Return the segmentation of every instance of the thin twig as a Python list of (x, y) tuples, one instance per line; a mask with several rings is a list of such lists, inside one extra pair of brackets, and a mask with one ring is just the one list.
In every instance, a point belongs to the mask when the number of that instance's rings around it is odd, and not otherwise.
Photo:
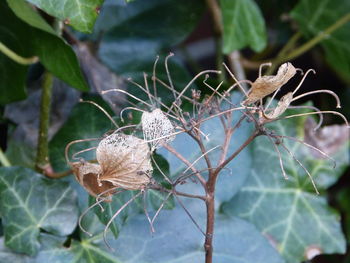
[[(184, 157), (172, 147), (168, 144), (164, 144), (163, 147), (173, 154), (180, 160), (188, 166), (191, 166), (191, 163)], [(206, 181), (205, 180), (200, 174), (193, 166), (191, 169), (194, 173), (195, 171), (195, 175), (202, 185), (204, 186), (206, 185)]]
[(36, 56), (28, 58), (23, 57), (19, 55), (10, 49), (1, 42), (0, 43), (0, 52), (1, 52), (14, 61), (20, 64), (24, 65), (28, 65), (37, 63), (39, 60), (40, 59)]

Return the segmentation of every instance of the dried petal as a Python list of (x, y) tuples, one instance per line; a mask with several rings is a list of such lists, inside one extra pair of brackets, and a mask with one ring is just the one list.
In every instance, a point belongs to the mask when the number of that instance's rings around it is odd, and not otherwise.
[(160, 109), (156, 109), (151, 112), (143, 112), (141, 121), (144, 137), (146, 141), (152, 141), (150, 142), (152, 149), (159, 148), (163, 144), (168, 142), (174, 140), (175, 136), (173, 135), (174, 131), (174, 127), (170, 121)]
[(265, 117), (268, 119), (273, 119), (277, 118), (281, 115), (286, 111), (290, 104), (293, 99), (293, 93), (291, 92), (289, 92), (281, 98), (276, 107), (271, 113), (265, 114)]
[(288, 62), (281, 65), (278, 70), (277, 74), (274, 76), (264, 76), (257, 78), (252, 84), (252, 88), (248, 94), (248, 98), (242, 103), (245, 105), (251, 104), (263, 98), (277, 90), (289, 81), (296, 73), (296, 68), (290, 63)]
[(113, 133), (100, 142), (96, 150), (96, 158), (101, 167), (102, 171), (99, 180), (102, 182), (107, 181), (118, 187), (129, 190), (140, 190), (150, 183), (150, 178), (153, 170), (150, 159), (150, 151), (147, 143), (144, 141), (134, 136), (117, 133)]
[[(100, 165), (87, 162), (76, 162), (71, 164), (72, 166), (73, 172), (75, 175), (77, 180), (89, 193), (90, 194), (95, 197), (101, 193), (116, 187), (111, 183), (109, 182), (104, 182), (98, 183), (98, 177), (101, 172), (101, 168)], [(105, 196), (112, 194), (112, 192), (110, 192), (105, 194)]]

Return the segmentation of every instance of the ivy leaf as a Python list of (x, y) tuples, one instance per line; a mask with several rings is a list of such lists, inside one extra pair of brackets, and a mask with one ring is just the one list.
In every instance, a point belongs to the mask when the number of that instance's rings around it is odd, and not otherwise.
[(26, 0), (35, 5), (39, 8), (43, 10), (47, 13), (63, 21), (67, 24), (71, 25), (76, 29), (83, 32), (87, 33), (91, 33), (94, 24), (97, 17), (99, 13), (99, 9), (103, 2), (103, 0), (87, 0), (71, 1), (67, 1), (45, 0), (46, 1), (38, 0)]
[[(120, 75), (128, 77), (132, 77), (137, 80), (142, 80), (142, 72), (144, 71), (151, 75), (154, 61), (157, 55), (164, 57), (169, 49), (184, 40), (192, 31), (199, 21), (201, 17), (203, 9), (203, 2), (198, 0), (193, 1), (177, 0), (151, 0), (147, 1), (137, 1), (124, 5), (113, 2), (111, 3), (107, 2), (105, 7), (102, 10), (101, 17), (96, 26), (95, 34), (106, 31), (100, 45), (99, 56), (107, 66)], [(171, 58), (169, 67), (172, 74), (175, 75), (179, 85), (184, 83), (188, 77), (188, 73), (180, 63)], [(161, 75), (166, 76), (164, 70), (163, 62), (159, 60), (157, 75), (162, 79)], [(162, 73), (158, 72), (162, 68)]]
[[(0, 4), (2, 12), (0, 22), (3, 26), (0, 32), (2, 43), (22, 57), (28, 57), (38, 56), (40, 61), (46, 68), (46, 69), (71, 86), (80, 90), (88, 90), (86, 82), (80, 70), (79, 64), (75, 54), (69, 45), (64, 42), (61, 38), (51, 33), (31, 27), (26, 23), (22, 22), (8, 6), (4, 0)], [(0, 54), (1, 67), (4, 69), (0, 74), (8, 74), (1, 77), (0, 88), (0, 92), (1, 96), (0, 103), (7, 103), (24, 98), (26, 94), (24, 89), (26, 76), (28, 67), (17, 64), (2, 54)], [(11, 5), (19, 16), (21, 18), (27, 16), (37, 23), (37, 27), (44, 27), (42, 21), (36, 20), (37, 14), (33, 11), (25, 8), (25, 12), (10, 0)]]
[(7, 0), (7, 2), (9, 6), (16, 15), (19, 18), (30, 25), (34, 27), (44, 31), (51, 34), (56, 35), (56, 33), (50, 25), (28, 4), (23, 0)]
[[(322, 196), (317, 196), (312, 187), (310, 180), (304, 171), (282, 147), (280, 147), (285, 170), (289, 177), (289, 181), (284, 179), (280, 168), (278, 156), (268, 138), (260, 137), (253, 143), (254, 150), (252, 172), (239, 193), (223, 206), (223, 211), (228, 214), (232, 214), (248, 220), (254, 224), (257, 228), (273, 242), (278, 250), (288, 262), (299, 262), (304, 260), (310, 249), (315, 249), (322, 253), (345, 253), (345, 241), (341, 228), (339, 215), (327, 205), (327, 200)], [(320, 190), (328, 187), (332, 181), (325, 177), (339, 177), (347, 163), (347, 144), (339, 149), (338, 162), (339, 169), (323, 169), (333, 165), (329, 160), (313, 157), (313, 152), (301, 144), (284, 138), (283, 143), (310, 172)], [(292, 119), (280, 121), (269, 126), (277, 134), (283, 135), (303, 137), (305, 117), (297, 121)], [(340, 158), (341, 154), (345, 156)]]
[[(27, 94), (25, 88), (25, 80), (28, 67), (19, 64), (8, 58), (4, 54), (0, 53), (0, 104), (4, 105), (11, 102), (20, 100), (25, 99)], [(13, 35), (8, 34), (8, 32), (4, 32), (3, 28), (0, 28), (0, 40), (2, 43), (5, 38), (8, 44), (12, 47), (17, 46), (14, 50), (19, 48)], [(10, 44), (8, 43), (13, 42)]]
[[(203, 245), (204, 239), (202, 235), (182, 210), (178, 208), (170, 211), (162, 211), (156, 220), (155, 224), (156, 232), (152, 235), (149, 230), (148, 223), (144, 215), (140, 214), (130, 218), (122, 229), (117, 239), (115, 239), (108, 235), (108, 243), (116, 250), (113, 254), (107, 249), (100, 235), (91, 237), (80, 242), (74, 240), (69, 248), (62, 247), (62, 243), (55, 237), (46, 235), (42, 235), (42, 243), (46, 244), (40, 252), (36, 260), (39, 263), (48, 261), (53, 262), (103, 262), (110, 263), (127, 262), (134, 263), (159, 262), (163, 263), (172, 262), (188, 262), (199, 263), (204, 261), (204, 253)], [(214, 262), (229, 263), (253, 262), (260, 263), (280, 263), (284, 262), (283, 260), (264, 237), (259, 233), (253, 225), (240, 219), (217, 215), (216, 230), (214, 241)], [(205, 218), (203, 214), (196, 213), (195, 218)]]
[[(324, 30), (334, 24), (338, 19), (347, 14), (350, 7), (350, 2), (346, 0), (326, 1), (313, 2), (315, 1), (300, 0), (292, 11), (291, 16), (298, 22), (301, 32), (307, 39), (322, 34)], [(350, 81), (350, 47), (348, 44), (348, 37), (350, 33), (350, 24), (348, 23), (339, 28), (321, 42), (321, 45), (325, 52), (327, 61), (342, 77), (348, 81)]]
[(0, 210), (2, 215), (5, 237), (5, 244), (16, 252), (23, 253), (30, 255), (35, 255), (40, 248), (39, 239), (40, 228), (55, 235), (64, 236), (71, 234), (76, 226), (77, 220), (77, 216), (76, 196), (72, 189), (65, 183), (44, 178), (40, 175), (29, 169), (20, 167), (12, 167), (8, 168), (0, 168)]
[[(174, 210), (161, 212), (155, 223), (155, 228), (156, 232), (152, 236), (147, 226), (147, 222), (144, 215), (139, 215), (132, 218), (122, 230), (117, 240), (111, 240), (110, 243), (114, 248), (118, 248), (117, 255), (122, 262), (127, 261), (131, 263), (160, 262), (164, 263), (169, 262), (191, 262), (195, 263), (204, 262), (204, 240), (203, 236), (193, 224), (187, 216), (180, 208)], [(267, 240), (258, 233), (254, 226), (240, 219), (236, 218), (224, 217), (217, 215), (216, 220), (214, 243), (214, 257), (213, 262), (231, 263), (246, 262), (284, 262), (278, 254), (270, 245)], [(197, 219), (199, 219), (198, 223), (203, 227), (203, 222), (201, 219), (205, 218), (204, 214), (200, 212), (194, 212), (194, 209), (189, 209), (195, 214), (191, 214)], [(199, 206), (204, 210), (205, 210), (204, 206)]]
[[(86, 103), (80, 103), (74, 107), (70, 116), (66, 122), (56, 134), (51, 141), (49, 146), (51, 163), (54, 169), (58, 171), (65, 171), (69, 168), (64, 155), (66, 145), (74, 140), (97, 138), (101, 138), (107, 131), (114, 128), (111, 124), (110, 120), (98, 109), (94, 106)], [(69, 156), (78, 151), (92, 147), (97, 146), (98, 140), (94, 141), (89, 141), (73, 145), (69, 153)], [(95, 159), (94, 153), (93, 155), (91, 151), (78, 157), (83, 157), (87, 160)], [(100, 99), (93, 99), (102, 107), (108, 111), (111, 112), (106, 104)]]
[(34, 263), (34, 260), (28, 256), (23, 254), (19, 254), (15, 253), (6, 247), (4, 243), (4, 239), (2, 236), (0, 239), (0, 262), (4, 262), (23, 263)]
[(251, 47), (256, 52), (260, 52), (266, 47), (267, 41), (267, 37), (264, 19), (258, 6), (253, 0), (238, 0), (234, 1), (228, 0), (220, 0), (223, 19), (223, 51), (226, 55), (232, 52), (232, 51), (241, 49), (247, 46)]
[(120, 263), (116, 256), (107, 251), (95, 245), (96, 241), (90, 240), (92, 241), (86, 240), (80, 242), (73, 240), (68, 249), (62, 245), (63, 241), (53, 235), (41, 234), (41, 242), (43, 245), (43, 249), (39, 253), (35, 261), (36, 263), (57, 262), (68, 262), (73, 263), (90, 262), (113, 263)]
[[(96, 207), (95, 213), (103, 224), (106, 225), (117, 211), (123, 205), (137, 193), (132, 191), (123, 191), (125, 192), (114, 195), (111, 202), (105, 202), (101, 203), (101, 207), (103, 207), (103, 211), (100, 207)], [(124, 224), (128, 217), (140, 212), (144, 210), (143, 209), (142, 198), (139, 197), (131, 204), (121, 211), (121, 212), (110, 225), (110, 229), (116, 238), (117, 237), (121, 228)], [(96, 202), (94, 198), (90, 197), (90, 205)]]

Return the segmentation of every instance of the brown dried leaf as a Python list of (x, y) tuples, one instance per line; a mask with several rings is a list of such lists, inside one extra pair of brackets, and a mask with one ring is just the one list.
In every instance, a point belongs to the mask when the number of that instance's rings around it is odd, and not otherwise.
[(252, 87), (248, 95), (247, 100), (243, 101), (243, 105), (248, 105), (254, 103), (272, 93), (280, 88), (285, 84), (296, 74), (296, 70), (294, 66), (289, 62), (288, 62), (281, 65), (278, 70), (277, 74), (274, 76), (263, 76), (258, 78), (252, 83)]
[(113, 133), (101, 141), (98, 146), (96, 152), (96, 158), (102, 169), (99, 179), (102, 182), (107, 181), (118, 187), (129, 190), (140, 190), (150, 183), (150, 179), (153, 170), (150, 159), (151, 154), (147, 143), (144, 141), (134, 136), (120, 133)]
[[(108, 182), (104, 182), (98, 183), (98, 177), (101, 172), (101, 168), (100, 165), (87, 162), (75, 162), (71, 164), (73, 171), (74, 175), (75, 175), (77, 180), (88, 192), (90, 194), (95, 197), (100, 194), (108, 190), (115, 188), (115, 187), (112, 183)], [(112, 194), (112, 192), (108, 192), (103, 196), (107, 196)]]
[(286, 111), (290, 104), (293, 99), (293, 93), (291, 92), (289, 92), (281, 98), (276, 107), (277, 108), (274, 108), (272, 112), (267, 114), (264, 114), (267, 119), (273, 119), (277, 118), (281, 115)]
[[(319, 149), (324, 152), (328, 155), (331, 155), (337, 152), (349, 139), (350, 131), (346, 125), (334, 125), (326, 126), (316, 131), (313, 130), (317, 125), (313, 118), (308, 118), (305, 123), (305, 142)], [(312, 151), (312, 154), (317, 158), (324, 158), (320, 153), (316, 151)]]

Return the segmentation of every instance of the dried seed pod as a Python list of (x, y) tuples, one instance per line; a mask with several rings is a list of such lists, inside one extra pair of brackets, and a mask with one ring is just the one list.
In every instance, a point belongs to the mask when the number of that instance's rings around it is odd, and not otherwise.
[(129, 190), (140, 190), (145, 188), (150, 183), (150, 179), (153, 171), (150, 159), (150, 151), (147, 143), (144, 141), (134, 136), (120, 133), (113, 133), (100, 142), (96, 150), (96, 158), (101, 167), (101, 173), (98, 179), (98, 182), (109, 182), (118, 187)]
[[(71, 163), (72, 168), (73, 172), (76, 177), (77, 181), (88, 191), (88, 193), (95, 197), (100, 194), (107, 191), (112, 189), (116, 187), (111, 183), (107, 181), (105, 182), (98, 183), (98, 178), (101, 172), (101, 168), (100, 165), (82, 161), (83, 162), (77, 162)], [(106, 193), (105, 197), (106, 196), (111, 195), (113, 191)]]
[(265, 112), (264, 117), (268, 119), (273, 119), (277, 118), (285, 112), (289, 106), (293, 99), (293, 93), (291, 92), (289, 92), (281, 98), (276, 107), (272, 112), (267, 114)]
[(159, 148), (163, 144), (168, 142), (174, 140), (175, 136), (173, 135), (175, 130), (171, 122), (165, 114), (159, 109), (156, 109), (151, 112), (144, 112), (142, 115), (141, 122), (145, 141), (150, 141), (152, 150)]
[(252, 87), (248, 95), (247, 100), (243, 101), (243, 105), (248, 105), (254, 103), (272, 93), (280, 88), (285, 84), (296, 74), (296, 70), (294, 66), (289, 62), (288, 62), (281, 65), (278, 70), (277, 74), (274, 76), (263, 76), (258, 78), (252, 83)]

